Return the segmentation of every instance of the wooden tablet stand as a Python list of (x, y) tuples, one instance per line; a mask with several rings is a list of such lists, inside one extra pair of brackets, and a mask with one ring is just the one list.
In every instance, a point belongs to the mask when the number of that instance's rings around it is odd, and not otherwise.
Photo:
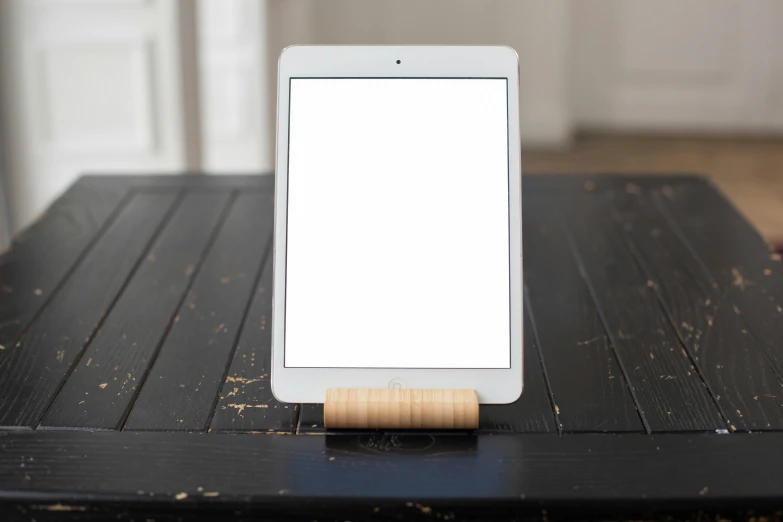
[(479, 406), (476, 390), (463, 389), (361, 389), (338, 388), (327, 390), (324, 408), (324, 426), (329, 429), (339, 428), (392, 429), (477, 429), (479, 421)]

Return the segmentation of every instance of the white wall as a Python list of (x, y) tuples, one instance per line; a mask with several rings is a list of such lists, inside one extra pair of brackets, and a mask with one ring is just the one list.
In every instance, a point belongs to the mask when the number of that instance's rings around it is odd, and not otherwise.
[(3, 116), (5, 107), (2, 101), (4, 98), (4, 84), (2, 80), (2, 74), (4, 70), (4, 61), (6, 58), (4, 49), (7, 49), (7, 31), (4, 30), (5, 10), (2, 4), (0, 4), (0, 253), (9, 245), (11, 235), (10, 216), (6, 189), (8, 173), (8, 157), (4, 150), (4, 135), (6, 131), (3, 124), (4, 118)]
[(10, 214), (6, 192), (5, 184), (6, 173), (5, 156), (2, 147), (2, 129), (0, 129), (0, 253), (6, 248), (10, 242), (11, 235), (10, 218)]
[(8, 206), (8, 201), (6, 196), (5, 181), (6, 172), (5, 161), (5, 156), (2, 150), (2, 134), (0, 134), (0, 253), (7, 247), (10, 242), (11, 235), (10, 218), (10, 214)]
[(520, 107), (523, 142), (528, 146), (558, 146), (566, 144), (573, 128), (569, 101), (569, 2), (565, 0), (495, 0), (491, 1), (461, 0), (392, 0), (287, 0), (283, 2), (268, 2), (269, 46), (267, 55), (269, 103), (274, 101), (277, 57), (284, 47), (294, 44), (420, 44), (424, 45), (469, 44), (483, 45), (492, 44), (509, 45), (519, 53), (521, 82)]
[(575, 129), (736, 132), (783, 132), (783, 2), (775, 0), (127, 0), (112, 2), (59, 0), (0, 0), (0, 51), (4, 60), (0, 74), (7, 174), (6, 194), (16, 230), (28, 223), (82, 172), (172, 172), (202, 170), (220, 173), (270, 170), (274, 164), (276, 57), (289, 44), (506, 44), (516, 49), (520, 56), (522, 141), (525, 147), (566, 145)]
[(573, 3), (573, 40), (571, 96), (577, 125), (583, 128), (626, 130), (725, 132), (783, 132), (783, 2), (775, 0), (583, 0)]
[(195, 10), (190, 0), (129, 0), (121, 2), (98, 2), (3, 0), (2, 44), (5, 59), (2, 73), (5, 141), (9, 174), (8, 189), (14, 231), (29, 223), (82, 173), (175, 172), (200, 166), (198, 142), (198, 84), (191, 81), (196, 66), (193, 53)]

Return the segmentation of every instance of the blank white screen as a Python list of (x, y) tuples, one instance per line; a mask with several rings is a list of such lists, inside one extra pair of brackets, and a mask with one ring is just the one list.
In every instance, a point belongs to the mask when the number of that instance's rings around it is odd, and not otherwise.
[(373, 79), (299, 78), (290, 82), (285, 329), (285, 367), (379, 368), (510, 368), (510, 359), (507, 85), (505, 79)]

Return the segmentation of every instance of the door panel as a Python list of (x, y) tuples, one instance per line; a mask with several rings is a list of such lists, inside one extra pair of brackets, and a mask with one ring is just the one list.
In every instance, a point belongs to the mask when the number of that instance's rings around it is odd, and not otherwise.
[(601, 127), (671, 131), (703, 130), (724, 132), (747, 131), (783, 131), (783, 53), (783, 32), (779, 29), (783, 16), (783, 4), (774, 0), (743, 1), (737, 0), (589, 0), (574, 3), (574, 72), (572, 90), (577, 123), (583, 127)]
[(188, 5), (180, 0), (122, 0), (107, 2), (84, 0), (10, 0), (4, 3), (3, 30), (8, 47), (5, 80), (6, 133), (9, 144), (9, 197), (15, 231), (27, 224), (78, 176), (86, 172), (119, 173), (152, 171), (161, 172), (183, 170), (187, 165), (188, 133), (185, 110), (189, 103), (182, 75), (186, 42), (182, 38), (182, 9)]

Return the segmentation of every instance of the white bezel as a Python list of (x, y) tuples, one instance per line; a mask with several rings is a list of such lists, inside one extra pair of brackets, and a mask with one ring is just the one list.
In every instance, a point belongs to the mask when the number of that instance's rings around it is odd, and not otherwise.
[[(324, 401), (327, 388), (386, 388), (392, 379), (403, 379), (409, 388), (460, 389), (476, 389), (481, 403), (503, 404), (516, 401), (523, 390), (523, 307), (521, 175), (518, 94), (518, 56), (512, 48), (501, 46), (291, 46), (282, 51), (278, 66), (278, 83), (274, 250), (273, 256), (274, 286), (272, 332), (272, 392), (279, 401), (291, 403), (316, 403)], [(286, 220), (287, 212), (289, 79), (293, 77), (447, 77), (506, 78), (508, 87), (509, 158), (510, 263), (511, 369), (440, 369), (284, 368), (284, 345), (286, 264)]]

